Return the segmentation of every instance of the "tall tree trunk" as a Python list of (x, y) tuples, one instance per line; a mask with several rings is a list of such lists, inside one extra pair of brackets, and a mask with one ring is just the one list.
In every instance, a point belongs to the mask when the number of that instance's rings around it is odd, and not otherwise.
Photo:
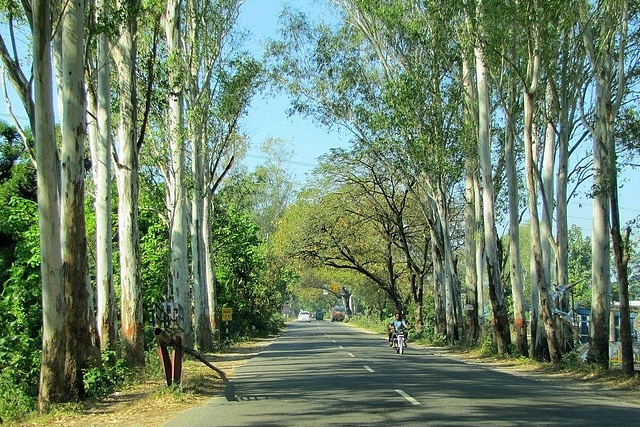
[[(556, 178), (556, 241), (555, 274), (556, 280), (563, 292), (560, 296), (557, 307), (565, 313), (570, 313), (573, 309), (570, 299), (570, 290), (574, 284), (569, 284), (568, 259), (568, 219), (567, 215), (568, 209), (568, 198), (567, 194), (568, 180), (569, 143), (571, 124), (569, 118), (570, 101), (569, 96), (570, 90), (562, 87), (562, 98), (554, 85), (553, 90), (553, 96), (557, 101), (560, 107), (557, 113), (558, 121), (558, 162)], [(568, 352), (575, 346), (575, 339), (572, 325), (564, 324), (561, 334), (561, 351)], [(567, 78), (566, 73), (567, 66), (563, 64), (561, 82)]]
[(545, 331), (550, 361), (557, 364), (561, 358), (553, 319), (549, 288), (551, 282), (548, 263), (549, 259), (546, 242), (542, 242), (542, 237), (551, 238), (550, 232), (542, 233), (538, 205), (539, 199), (538, 195), (539, 191), (545, 196), (545, 186), (538, 188), (540, 174), (538, 170), (537, 161), (538, 155), (535, 142), (534, 122), (535, 100), (540, 80), (541, 56), (541, 46), (539, 25), (537, 21), (537, 15), (529, 16), (529, 27), (527, 31), (527, 44), (526, 73), (523, 92), (524, 104), (524, 130), (525, 173), (528, 195), (531, 236), (531, 244), (533, 268), (532, 276), (536, 278), (536, 284), (538, 289), (541, 319)]
[[(494, 190), (491, 161), (490, 120), (490, 108), (485, 69), (483, 42), (479, 36), (474, 47), (476, 62), (477, 84), (478, 96), (479, 130), (478, 145), (482, 175), (482, 194), (485, 246), (488, 278), (489, 294), (492, 311), (492, 331), (494, 340), (500, 354), (507, 354), (511, 343), (509, 326), (501, 279), (501, 265), (498, 257), (497, 236), (495, 225), (494, 198)], [(477, 7), (478, 21), (482, 21), (482, 1), (478, 1)]]
[[(113, 263), (112, 259), (113, 249), (113, 236), (111, 218), (112, 161), (111, 156), (111, 99), (109, 42), (107, 34), (102, 33), (97, 36), (97, 76), (96, 107), (94, 125), (95, 134), (92, 138), (91, 150), (94, 170), (96, 226), (96, 263), (97, 313), (97, 327), (100, 349), (104, 351), (115, 351), (117, 346), (115, 322), (116, 318), (115, 295), (113, 279)], [(100, 21), (107, 19), (106, 0), (98, 0), (98, 17)]]
[(466, 288), (465, 306), (467, 326), (466, 335), (468, 344), (476, 343), (480, 336), (480, 332), (478, 294), (478, 284), (475, 261), (476, 245), (475, 237), (477, 233), (474, 211), (473, 180), (473, 176), (476, 172), (476, 168), (468, 163), (472, 163), (467, 159), (465, 182), (465, 277)]
[(118, 75), (118, 84), (120, 108), (119, 113), (118, 140), (119, 146), (116, 173), (118, 192), (118, 224), (121, 290), (121, 333), (124, 346), (124, 358), (134, 366), (143, 365), (145, 360), (144, 350), (143, 321), (140, 268), (140, 244), (138, 224), (138, 198), (139, 186), (138, 165), (139, 145), (138, 147), (136, 69), (137, 47), (135, 37), (137, 30), (136, 15), (140, 3), (136, 0), (128, 1), (124, 0), (118, 2), (118, 6), (129, 13), (120, 27), (120, 36), (113, 52)]
[(435, 332), (437, 335), (446, 336), (447, 332), (446, 299), (446, 294), (444, 284), (444, 273), (443, 258), (441, 250), (438, 246), (437, 241), (437, 232), (432, 231), (432, 247), (434, 299), (435, 307)]
[[(480, 336), (479, 305), (478, 285), (479, 278), (477, 274), (475, 257), (477, 245), (476, 240), (478, 232), (475, 214), (476, 209), (475, 184), (478, 171), (475, 145), (467, 150), (465, 164), (465, 279), (466, 287), (465, 306), (467, 326), (466, 335), (468, 344), (476, 343)], [(474, 90), (473, 73), (469, 57), (471, 55), (465, 55), (463, 62), (463, 82), (465, 90), (465, 107), (466, 126), (473, 135), (477, 126), (477, 114)]]
[(473, 188), (475, 204), (475, 227), (476, 231), (475, 235), (476, 243), (475, 261), (476, 267), (477, 292), (478, 300), (478, 318), (481, 335), (485, 324), (485, 311), (486, 307), (484, 291), (484, 273), (485, 260), (484, 253), (485, 255), (484, 235), (483, 231), (484, 224), (482, 219), (483, 213), (482, 200), (480, 188), (480, 178), (476, 172), (473, 176)]
[[(621, 233), (618, 192), (617, 165), (617, 159), (615, 143), (613, 136), (613, 124), (622, 99), (622, 93), (619, 88), (616, 98), (612, 104), (610, 113), (607, 117), (607, 127), (611, 136), (609, 148), (610, 160), (609, 171), (611, 184), (610, 189), (611, 229), (612, 243), (619, 290), (620, 330), (622, 370), (626, 377), (631, 377), (635, 374), (634, 365), (634, 357), (629, 300), (629, 276), (628, 265), (630, 257), (630, 238), (631, 228), (627, 225), (624, 238)], [(622, 23), (620, 33), (618, 85), (625, 86), (624, 62), (627, 33), (628, 7), (628, 2), (623, 2)]]
[(67, 331), (66, 338), (66, 355), (65, 368), (68, 390), (68, 399), (75, 400), (84, 397), (83, 371), (91, 344), (89, 320), (88, 266), (86, 232), (84, 209), (84, 155), (86, 128), (85, 117), (84, 54), (85, 3), (81, 0), (77, 0), (66, 4), (62, 21), (62, 74), (63, 80), (58, 82), (61, 94), (62, 116), (61, 131), (62, 136), (61, 153), (62, 174), (61, 178), (62, 200), (61, 211), (61, 229), (63, 276), (67, 304), (64, 311)]
[(213, 344), (208, 301), (207, 282), (204, 239), (208, 232), (203, 227), (204, 222), (203, 195), (204, 172), (203, 159), (201, 151), (204, 137), (199, 137), (200, 133), (191, 131), (192, 148), (192, 174), (194, 186), (192, 192), (191, 244), (194, 298), (195, 342), (198, 348), (204, 351), (213, 351)]
[(443, 275), (446, 298), (445, 301), (447, 324), (447, 341), (452, 344), (460, 339), (460, 326), (462, 325), (459, 283), (455, 270), (454, 263), (454, 257), (450, 239), (448, 220), (448, 209), (446, 199), (446, 194), (439, 183), (437, 193), (437, 199), (433, 199), (436, 205), (434, 209), (436, 214), (439, 218), (438, 225), (439, 223), (440, 244), (442, 248), (443, 260)]
[(54, 121), (52, 61), (51, 56), (51, 38), (52, 30), (50, 2), (46, 0), (35, 0), (33, 4), (33, 58), (35, 106), (34, 129), (36, 144), (38, 205), (41, 257), (43, 328), (40, 379), (38, 401), (38, 409), (43, 412), (48, 410), (51, 404), (61, 402), (65, 400), (64, 342), (64, 319), (62, 314), (65, 310), (64, 288), (62, 274), (62, 261), (60, 219), (60, 180)]
[(605, 170), (607, 163), (604, 144), (597, 136), (593, 141), (594, 163), (594, 185), (597, 189), (593, 202), (592, 256), (592, 295), (590, 333), (590, 347), (587, 359), (608, 369), (609, 364), (609, 321), (611, 288), (610, 279), (610, 246), (608, 194), (602, 189), (608, 185)]
[(628, 226), (626, 229), (624, 238), (621, 234), (619, 215), (619, 205), (618, 203), (616, 179), (615, 180), (611, 199), (612, 221), (612, 226), (611, 233), (612, 237), (614, 257), (618, 281), (619, 293), (620, 327), (619, 325), (620, 334), (621, 348), (622, 372), (628, 377), (633, 376), (635, 372), (634, 367), (634, 355), (631, 329), (631, 316), (629, 302), (629, 293), (628, 264), (630, 257), (630, 243), (629, 239), (631, 230)]
[(188, 225), (186, 211), (187, 207), (185, 189), (185, 170), (183, 106), (183, 74), (181, 54), (180, 29), (181, 21), (180, 12), (181, 0), (172, 0), (167, 2), (165, 18), (165, 32), (167, 43), (169, 68), (168, 73), (169, 84), (168, 107), (168, 134), (171, 156), (169, 170), (170, 229), (171, 235), (170, 241), (172, 284), (174, 301), (182, 308), (184, 314), (179, 320), (179, 325), (184, 335), (183, 343), (188, 346), (193, 346), (192, 308), (192, 299), (188, 273), (188, 251), (187, 247)]
[[(627, 36), (629, 2), (625, 0), (617, 0), (604, 3), (597, 11), (597, 16), (592, 17), (586, 3), (580, 10), (584, 45), (591, 65), (595, 83), (594, 127), (591, 131), (593, 142), (594, 191), (592, 245), (592, 295), (590, 345), (587, 360), (608, 369), (609, 365), (609, 322), (611, 290), (610, 275), (610, 200), (615, 189), (610, 186), (616, 179), (616, 159), (612, 158), (615, 149), (614, 132), (614, 124), (626, 89), (625, 80), (625, 55)], [(598, 28), (600, 40), (595, 38), (593, 28)], [(617, 68), (617, 77), (613, 71)], [(614, 96), (614, 86), (617, 91)]]
[(208, 309), (210, 318), (210, 327), (213, 334), (219, 333), (217, 318), (217, 310), (218, 306), (217, 293), (217, 277), (215, 273), (215, 267), (213, 249), (212, 229), (213, 212), (212, 211), (212, 194), (205, 190), (203, 208), (203, 220), (202, 224), (204, 249), (204, 263), (206, 283), (204, 284), (207, 292)]
[[(515, 125), (510, 106), (506, 106), (506, 131), (504, 152), (509, 204), (509, 258), (510, 266), (509, 270), (513, 301), (514, 328), (518, 352), (523, 356), (528, 357), (527, 326), (525, 315), (521, 257), (520, 253), (519, 212), (518, 180), (515, 161), (514, 141), (515, 137), (514, 133)], [(509, 101), (513, 106), (515, 97), (514, 90)]]
[[(555, 119), (558, 115), (556, 106), (557, 101), (551, 81), (547, 81), (545, 93), (546, 105), (546, 129), (542, 165), (541, 202), (542, 215), (540, 221), (541, 243), (544, 279), (549, 285), (555, 287), (555, 297), (551, 305), (552, 316), (551, 320), (554, 324), (554, 330), (560, 353), (565, 353), (564, 349), (571, 347), (571, 322), (566, 322), (564, 315), (554, 315), (556, 309), (560, 309), (566, 301), (568, 294), (564, 292), (566, 285), (559, 282), (559, 278), (555, 276), (556, 269), (553, 267), (557, 258), (554, 254), (558, 251), (553, 237), (552, 220), (556, 204), (554, 198), (554, 181), (556, 146)], [(551, 68), (556, 69), (556, 63), (552, 60)]]
[(539, 294), (540, 312), (546, 335), (550, 360), (554, 363), (558, 363), (561, 358), (552, 317), (552, 311), (549, 290), (549, 285), (543, 270), (543, 259), (539, 221), (537, 189), (536, 182), (536, 164), (533, 151), (533, 120), (534, 98), (536, 84), (535, 80), (530, 89), (524, 92), (524, 118), (525, 170), (528, 193), (531, 234), (531, 244), (534, 273)]

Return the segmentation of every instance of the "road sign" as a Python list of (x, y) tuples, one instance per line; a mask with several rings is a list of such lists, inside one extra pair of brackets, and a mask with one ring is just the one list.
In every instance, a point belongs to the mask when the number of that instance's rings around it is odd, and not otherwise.
[(334, 283), (331, 283), (330, 286), (330, 290), (335, 293), (338, 293), (339, 289), (339, 288), (338, 284)]
[(222, 321), (231, 321), (232, 319), (232, 308), (222, 308)]

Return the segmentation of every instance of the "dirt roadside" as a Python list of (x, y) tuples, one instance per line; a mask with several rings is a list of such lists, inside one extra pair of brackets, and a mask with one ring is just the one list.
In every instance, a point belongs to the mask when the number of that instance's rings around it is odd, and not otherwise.
[[(73, 408), (25, 422), (8, 424), (7, 427), (140, 427), (160, 427), (180, 412), (201, 405), (214, 396), (224, 395), (225, 385), (219, 374), (201, 362), (186, 355), (183, 366), (183, 376), (182, 393), (172, 392), (168, 390), (163, 379), (153, 379), (119, 391), (99, 402), (86, 402)], [(231, 379), (236, 368), (242, 365), (267, 347), (275, 339), (264, 339), (234, 345), (223, 351), (206, 357), (207, 361)]]

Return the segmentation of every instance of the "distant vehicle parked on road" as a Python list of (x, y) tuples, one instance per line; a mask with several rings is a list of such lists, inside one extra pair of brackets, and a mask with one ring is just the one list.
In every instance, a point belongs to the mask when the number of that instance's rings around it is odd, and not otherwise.
[(332, 311), (331, 316), (331, 321), (333, 322), (338, 321), (342, 322), (345, 318), (344, 312), (344, 308), (341, 306), (335, 306)]
[(322, 321), (324, 316), (324, 313), (322, 311), (318, 311), (315, 313), (315, 317), (317, 321), (318, 320)]
[(298, 315), (297, 321), (300, 322), (311, 322), (311, 315), (309, 311), (307, 311), (301, 310)]

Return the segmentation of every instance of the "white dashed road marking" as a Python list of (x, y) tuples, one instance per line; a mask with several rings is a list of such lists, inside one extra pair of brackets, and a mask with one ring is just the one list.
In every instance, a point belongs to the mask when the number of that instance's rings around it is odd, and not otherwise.
[(366, 365), (364, 365), (364, 368), (368, 371), (372, 373), (375, 372), (375, 371)]
[(414, 405), (420, 405), (420, 402), (419, 402), (415, 399), (403, 391), (399, 389), (396, 389), (395, 391), (402, 396), (407, 400)]

